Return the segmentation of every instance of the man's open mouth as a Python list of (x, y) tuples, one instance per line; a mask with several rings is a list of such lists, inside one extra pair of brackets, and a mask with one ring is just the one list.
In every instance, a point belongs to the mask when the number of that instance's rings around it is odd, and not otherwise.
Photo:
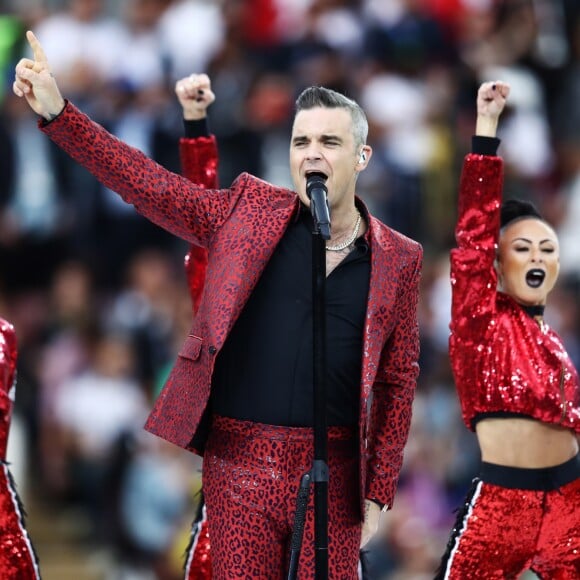
[(322, 181), (326, 181), (328, 177), (325, 173), (324, 173), (320, 171), (311, 170), (313, 171), (307, 171), (306, 174), (307, 181), (309, 177), (310, 178), (317, 177), (321, 179)]

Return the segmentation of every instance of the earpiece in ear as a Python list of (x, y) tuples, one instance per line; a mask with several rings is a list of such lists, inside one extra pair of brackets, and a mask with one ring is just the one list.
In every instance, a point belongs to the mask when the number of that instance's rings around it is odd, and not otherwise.
[(359, 159), (359, 163), (366, 161), (366, 155), (364, 151), (361, 151)]

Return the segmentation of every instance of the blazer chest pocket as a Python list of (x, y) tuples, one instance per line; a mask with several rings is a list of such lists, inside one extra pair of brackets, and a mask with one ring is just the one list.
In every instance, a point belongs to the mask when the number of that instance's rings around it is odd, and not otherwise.
[(188, 359), (194, 361), (198, 359), (201, 353), (202, 345), (203, 341), (201, 338), (194, 335), (188, 335), (180, 349), (178, 353), (180, 357)]

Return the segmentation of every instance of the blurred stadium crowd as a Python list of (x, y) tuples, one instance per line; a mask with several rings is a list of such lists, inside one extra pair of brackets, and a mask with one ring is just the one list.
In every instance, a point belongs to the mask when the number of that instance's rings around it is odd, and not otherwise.
[(576, 365), (580, 367), (580, 4), (575, 0), (119, 0), (0, 1), (0, 176), (0, 314), (16, 326), (20, 351), (16, 411), (26, 435), (26, 490), (83, 515), (88, 524), (86, 541), (110, 551), (118, 565), (150, 571), (142, 577), (169, 580), (180, 577), (181, 557), (195, 505), (200, 476), (200, 460), (143, 432), (141, 426), (189, 326), (191, 309), (183, 265), (186, 244), (150, 224), (66, 158), (36, 129), (36, 119), (11, 91), (14, 63), (25, 53), (23, 31), (33, 29), (43, 45), (64, 95), (110, 130), (172, 170), (179, 171), (178, 141), (183, 129), (173, 84), (191, 72), (208, 72), (218, 99), (210, 110), (210, 125), (220, 144), (220, 183), (225, 187), (243, 170), (281, 185), (290, 185), (287, 160), (293, 102), (303, 87), (319, 83), (354, 97), (368, 113), (374, 160), (358, 181), (359, 193), (379, 218), (425, 245), (425, 257), (420, 308), (421, 372), (404, 468), (394, 509), (384, 518), (379, 547), (384, 579), (401, 580), (432, 578), (458, 507), (480, 459), (473, 436), (462, 424), (447, 358), (449, 311), (448, 252), (453, 242), (458, 172), (464, 154), (468, 152), (475, 119), (475, 94), (480, 81), (501, 78), (513, 86), (501, 133), (508, 196), (532, 198), (555, 226), (561, 240), (562, 278), (547, 310), (547, 321), (560, 332)]

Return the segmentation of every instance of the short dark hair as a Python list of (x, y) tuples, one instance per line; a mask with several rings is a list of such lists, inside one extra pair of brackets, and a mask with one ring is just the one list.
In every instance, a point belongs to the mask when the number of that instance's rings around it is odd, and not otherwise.
[(500, 214), (500, 228), (503, 228), (510, 223), (517, 220), (525, 218), (536, 218), (542, 221), (545, 221), (541, 213), (533, 203), (529, 201), (517, 199), (509, 199), (502, 203)]
[(328, 88), (319, 86), (312, 86), (303, 90), (296, 100), (295, 107), (296, 113), (318, 107), (329, 108), (342, 108), (346, 110), (350, 113), (352, 120), (353, 133), (355, 140), (355, 145), (365, 145), (368, 134), (368, 120), (362, 108), (353, 100), (338, 92)]

